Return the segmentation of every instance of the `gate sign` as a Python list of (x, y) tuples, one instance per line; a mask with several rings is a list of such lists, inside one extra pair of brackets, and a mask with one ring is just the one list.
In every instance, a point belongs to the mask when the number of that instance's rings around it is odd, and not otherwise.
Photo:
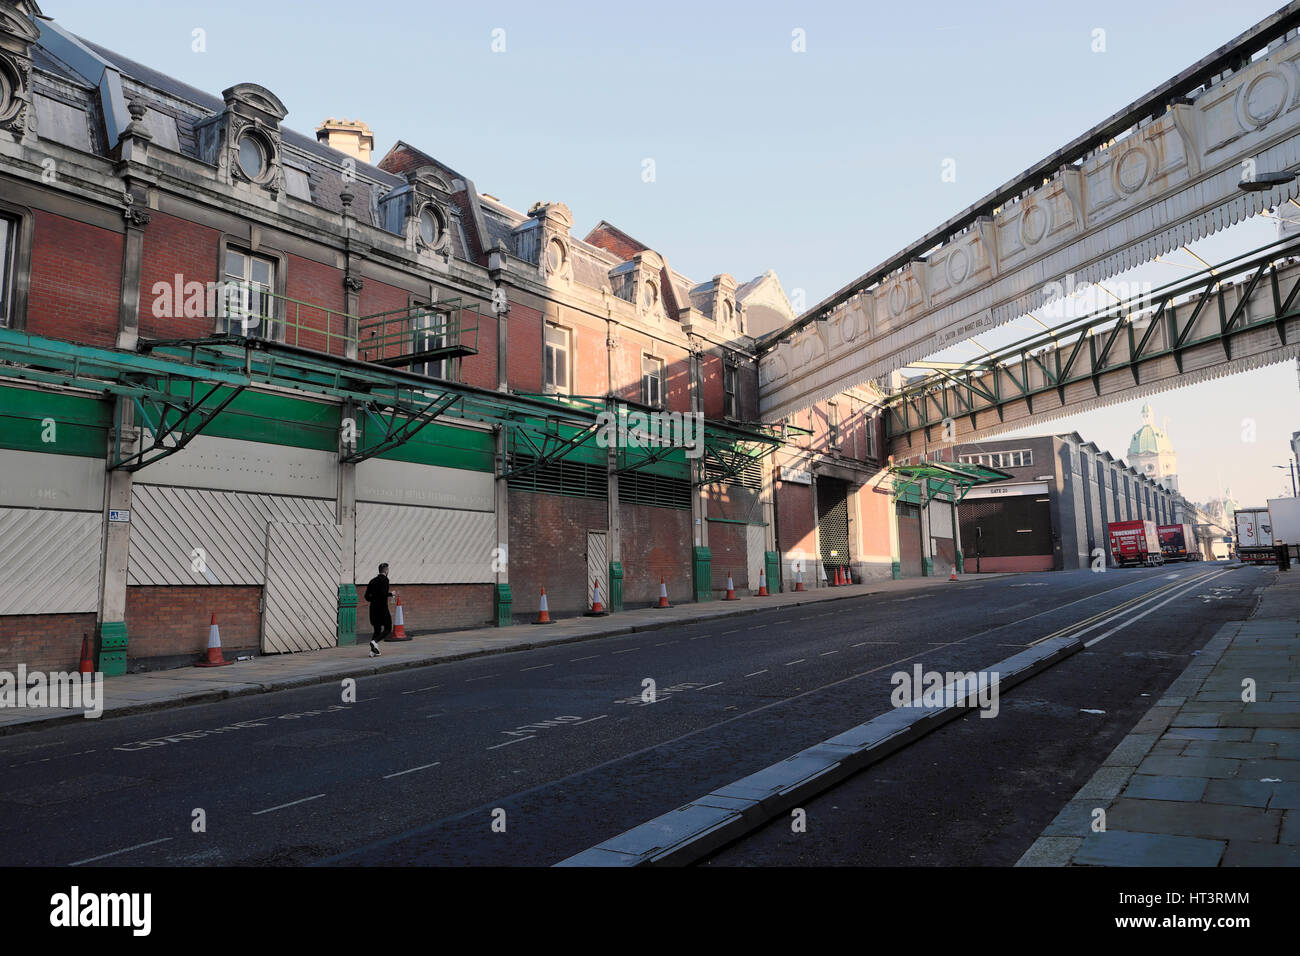
[(129, 523), (130, 519), (130, 510), (110, 510), (108, 520), (111, 522), (116, 522)]

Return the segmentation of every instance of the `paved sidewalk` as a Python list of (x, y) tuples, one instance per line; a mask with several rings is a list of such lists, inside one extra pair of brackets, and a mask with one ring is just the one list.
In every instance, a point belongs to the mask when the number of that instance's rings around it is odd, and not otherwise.
[[(1275, 572), (1248, 621), (1226, 623), (1020, 859), (1017, 866), (1300, 866), (1300, 571)], [(1092, 831), (1095, 810), (1105, 810), (1105, 832)], [(1243, 680), (1255, 682), (1255, 701), (1243, 702)]]
[[(123, 675), (104, 680), (104, 717), (118, 716), (364, 676), (485, 655), (626, 634), (813, 603), (933, 588), (959, 591), (1004, 574), (966, 575), (956, 584), (943, 577), (872, 581), (855, 585), (776, 594), (762, 598), (745, 596), (736, 602), (689, 603), (666, 609), (653, 608), (630, 610), (603, 617), (563, 618), (548, 626), (516, 625), (501, 628), (487, 627), (422, 635), (412, 631), (412, 642), (384, 643), (381, 657), (369, 658), (368, 640), (359, 632), (357, 644), (289, 655), (267, 655), (221, 668), (184, 668)], [(47, 708), (38, 710), (0, 709), (0, 735), (84, 718), (81, 710)]]

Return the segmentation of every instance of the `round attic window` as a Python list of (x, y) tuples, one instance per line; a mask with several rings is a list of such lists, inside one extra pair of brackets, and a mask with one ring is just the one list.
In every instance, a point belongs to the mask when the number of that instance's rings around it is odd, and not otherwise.
[(419, 216), (420, 226), (420, 235), (424, 244), (431, 247), (435, 246), (441, 234), (441, 224), (437, 214), (431, 207), (426, 205), (421, 211)]
[(653, 282), (644, 282), (643, 301), (645, 308), (651, 309), (655, 306), (658, 297), (657, 288)]
[(547, 262), (551, 273), (557, 273), (561, 271), (565, 263), (566, 254), (564, 245), (559, 239), (553, 238), (547, 243)]
[(259, 181), (267, 171), (267, 151), (257, 136), (252, 134), (244, 134), (239, 141), (239, 164), (241, 169), (250, 180)]

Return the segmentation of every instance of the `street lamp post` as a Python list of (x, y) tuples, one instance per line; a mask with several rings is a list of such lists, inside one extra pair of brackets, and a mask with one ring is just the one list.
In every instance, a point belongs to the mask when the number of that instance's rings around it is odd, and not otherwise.
[(1274, 465), (1273, 467), (1289, 471), (1291, 477), (1291, 481), (1293, 489), (1293, 497), (1300, 497), (1300, 490), (1297, 489), (1297, 476), (1294, 462), (1288, 462), (1288, 465)]

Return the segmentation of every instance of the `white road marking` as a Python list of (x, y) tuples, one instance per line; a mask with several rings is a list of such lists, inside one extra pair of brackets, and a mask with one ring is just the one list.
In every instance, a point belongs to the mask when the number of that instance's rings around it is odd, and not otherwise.
[(791, 666), (800, 663), (805, 662), (806, 659), (799, 659), (794, 661), (789, 662), (784, 666)]
[(583, 657), (575, 659), (570, 659), (570, 662), (577, 662), (589, 660), (594, 659), (601, 655), (590, 655), (592, 656)]
[[(1178, 598), (1185, 595), (1188, 591), (1196, 588), (1206, 578), (1199, 578), (1185, 587), (1175, 589), (1174, 593), (1166, 599), (1142, 612), (1123, 621), (1104, 633), (1084, 644), (1084, 648), (1090, 648), (1115, 633)], [(1212, 578), (1229, 573), (1228, 569), (1209, 576)]]
[(489, 747), (487, 750), (497, 749), (506, 746), (527, 740), (535, 739), (536, 735), (520, 738), (519, 738)]
[(367, 702), (375, 700), (380, 698), (377, 696), (375, 697), (366, 698), (355, 701), (355, 703)]
[(665, 646), (676, 643), (676, 641), (667, 641), (665, 642), (658, 643), (652, 646), (658, 647)]
[(254, 811), (252, 815), (259, 815), (271, 812), (314, 800), (325, 796), (326, 794), (322, 793), (316, 795), (258, 811)]
[(838, 653), (838, 650), (834, 650), (822, 653), (818, 656), (829, 656)]
[(733, 629), (728, 631), (722, 632), (721, 636), (725, 636), (736, 633), (742, 629), (736, 628), (738, 629)]
[(492, 674), (468, 679), (464, 682), (472, 682), (481, 680), (490, 679), (500, 676), (499, 674)]
[(75, 866), (96, 861), (138, 849), (169, 841), (174, 838), (169, 837), (143, 843), (90, 858), (70, 863), (69, 866)]
[(388, 779), (437, 766), (441, 763), (439, 762), (435, 762), (430, 764), (415, 767), (405, 770), (389, 774), (384, 776), (383, 779)]
[(620, 654), (635, 651), (642, 649), (643, 648), (632, 647), (634, 648), (630, 648), (617, 651), (611, 652), (611, 654)]
[(757, 625), (749, 629), (751, 630), (755, 630), (764, 628), (768, 626), (767, 624), (760, 624), (762, 625)]
[(720, 686), (723, 682), (719, 681), (721, 682), (717, 682), (697, 688), (695, 689), (701, 690), (708, 689), (712, 687)]
[(432, 686), (400, 692), (404, 695), (433, 690), (441, 687), (443, 685), (432, 685)]
[(768, 673), (767, 668), (759, 671), (744, 675), (746, 677), (750, 677), (757, 676), (764, 673)]
[(525, 668), (521, 669), (521, 672), (525, 672), (533, 670), (540, 669), (548, 668), (554, 666), (553, 664), (548, 664), (546, 665), (539, 665)]
[(603, 714), (596, 717), (591, 718), (574, 723), (572, 726), (576, 726), (582, 724), (605, 718), (609, 714)]

